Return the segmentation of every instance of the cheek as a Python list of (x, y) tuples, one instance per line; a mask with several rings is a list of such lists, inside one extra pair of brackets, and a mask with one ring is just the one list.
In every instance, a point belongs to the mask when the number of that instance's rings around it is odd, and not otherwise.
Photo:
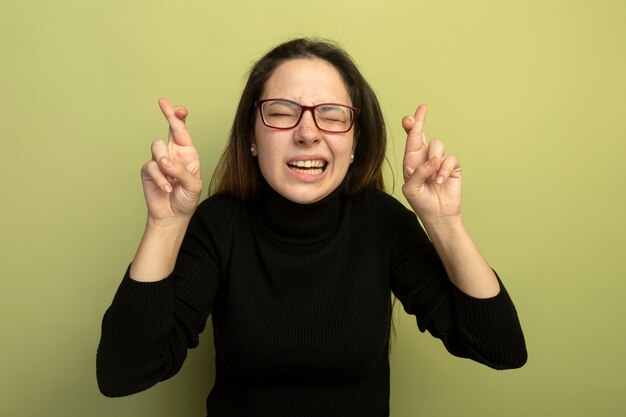
[(262, 151), (259, 151), (258, 161), (261, 169), (264, 174), (266, 174), (275, 171), (280, 165), (280, 164), (272, 151), (267, 149), (263, 149)]
[(343, 140), (336, 142), (331, 148), (335, 157), (341, 165), (350, 163), (350, 158), (355, 146), (353, 138), (343, 138)]
[(265, 132), (264, 133), (262, 128), (255, 132), (259, 132), (255, 136), (257, 159), (259, 166), (264, 177), (269, 180), (268, 176), (276, 175), (277, 171), (280, 171), (283, 164), (283, 156), (284, 152), (280, 149), (280, 138), (272, 137)]

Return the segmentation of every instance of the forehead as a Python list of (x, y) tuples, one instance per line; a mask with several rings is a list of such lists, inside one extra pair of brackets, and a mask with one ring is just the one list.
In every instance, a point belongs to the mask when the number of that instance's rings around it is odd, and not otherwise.
[(337, 69), (327, 61), (316, 58), (299, 58), (288, 60), (277, 66), (265, 84), (261, 99), (272, 98), (283, 98), (292, 100), (304, 105), (311, 105), (326, 102), (334, 102), (342, 104), (352, 104), (343, 79)]

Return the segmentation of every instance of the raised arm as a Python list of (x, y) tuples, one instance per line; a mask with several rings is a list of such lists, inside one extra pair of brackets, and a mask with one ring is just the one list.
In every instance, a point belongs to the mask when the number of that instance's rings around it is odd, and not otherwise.
[[(148, 388), (178, 372), (187, 354), (187, 349), (197, 346), (199, 333), (203, 330), (217, 289), (217, 267), (214, 254), (209, 246), (203, 244), (206, 234), (201, 221), (191, 218), (196, 209), (201, 187), (199, 157), (185, 126), (187, 110), (181, 107), (174, 108), (167, 100), (162, 99), (158, 102), (169, 124), (168, 142), (159, 141), (152, 143), (152, 158), (142, 166), (141, 173), (144, 193), (148, 209), (148, 217), (144, 234), (128, 274), (123, 279), (110, 306), (104, 316), (97, 358), (97, 378), (101, 392), (108, 396), (128, 395)], [(173, 271), (178, 257), (182, 265)]]
[(460, 164), (457, 158), (447, 154), (444, 144), (438, 139), (427, 142), (423, 129), (427, 109), (425, 105), (420, 105), (413, 116), (405, 116), (402, 121), (407, 137), (403, 166), (404, 183), (403, 194), (422, 222), (438, 254), (442, 261), (450, 279), (462, 292), (477, 298), (489, 298), (498, 294), (500, 287), (495, 274), (479, 250), (462, 221), (461, 212), (462, 177)]
[(202, 188), (202, 182), (200, 174), (200, 160), (185, 124), (188, 111), (183, 107), (173, 107), (166, 99), (159, 99), (159, 106), (169, 125), (168, 141), (157, 140), (151, 145), (152, 158), (142, 166), (141, 177), (148, 213), (145, 231), (131, 266), (130, 275), (134, 280), (146, 282), (160, 280), (168, 276), (173, 270), (180, 246), (191, 217), (196, 208)]

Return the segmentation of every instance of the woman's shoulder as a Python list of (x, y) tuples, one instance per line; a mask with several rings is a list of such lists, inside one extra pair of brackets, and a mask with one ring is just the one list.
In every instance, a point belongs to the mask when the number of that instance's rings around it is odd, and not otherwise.
[(220, 228), (231, 224), (234, 220), (242, 215), (242, 211), (245, 207), (246, 203), (236, 198), (226, 194), (219, 194), (209, 196), (199, 204), (193, 217), (202, 224)]
[(366, 209), (371, 210), (377, 213), (386, 214), (397, 216), (405, 216), (413, 213), (394, 196), (384, 191), (376, 189), (372, 189), (355, 196), (354, 202), (357, 207), (362, 207)]
[(381, 190), (374, 189), (365, 192), (358, 195), (353, 198), (353, 212), (358, 217), (365, 217), (360, 221), (367, 221), (371, 224), (379, 224), (388, 229), (396, 230), (400, 228), (405, 228), (410, 224), (412, 228), (417, 222), (417, 218), (414, 212), (408, 208), (395, 197)]
[(430, 247), (430, 242), (415, 212), (405, 205), (395, 197), (381, 190), (372, 190), (363, 194), (355, 201), (353, 213), (356, 213), (355, 220), (359, 225), (367, 225), (363, 229), (374, 235), (376, 240), (382, 242), (394, 250), (399, 250), (402, 254), (408, 247), (412, 249)]
[(199, 203), (198, 209), (205, 210), (218, 210), (221, 208), (235, 208), (243, 203), (240, 200), (228, 194), (214, 194), (209, 196)]

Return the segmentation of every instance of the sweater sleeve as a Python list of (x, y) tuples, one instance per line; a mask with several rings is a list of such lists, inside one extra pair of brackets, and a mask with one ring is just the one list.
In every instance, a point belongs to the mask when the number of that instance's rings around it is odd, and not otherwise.
[(219, 264), (212, 237), (198, 214), (193, 216), (184, 239), (172, 274), (161, 281), (148, 283), (133, 281), (127, 271), (102, 322), (101, 337), (97, 352), (96, 367), (99, 388), (104, 395), (114, 397), (132, 394), (146, 389), (176, 374), (180, 369), (187, 355), (187, 350), (198, 345), (198, 336), (203, 330), (211, 310), (217, 288)]
[(434, 248), (413, 212), (403, 208), (404, 213), (394, 228), (396, 239), (392, 255), (392, 289), (396, 297), (401, 301), (406, 312), (416, 316), (418, 328), (423, 332), (427, 331), (442, 341), (448, 351), (455, 356), (471, 359), (495, 369), (517, 368), (523, 366), (527, 359), (526, 345), (515, 307), (499, 277), (500, 291), (496, 296), (486, 299), (474, 298), (462, 292), (449, 280), (444, 267)]

